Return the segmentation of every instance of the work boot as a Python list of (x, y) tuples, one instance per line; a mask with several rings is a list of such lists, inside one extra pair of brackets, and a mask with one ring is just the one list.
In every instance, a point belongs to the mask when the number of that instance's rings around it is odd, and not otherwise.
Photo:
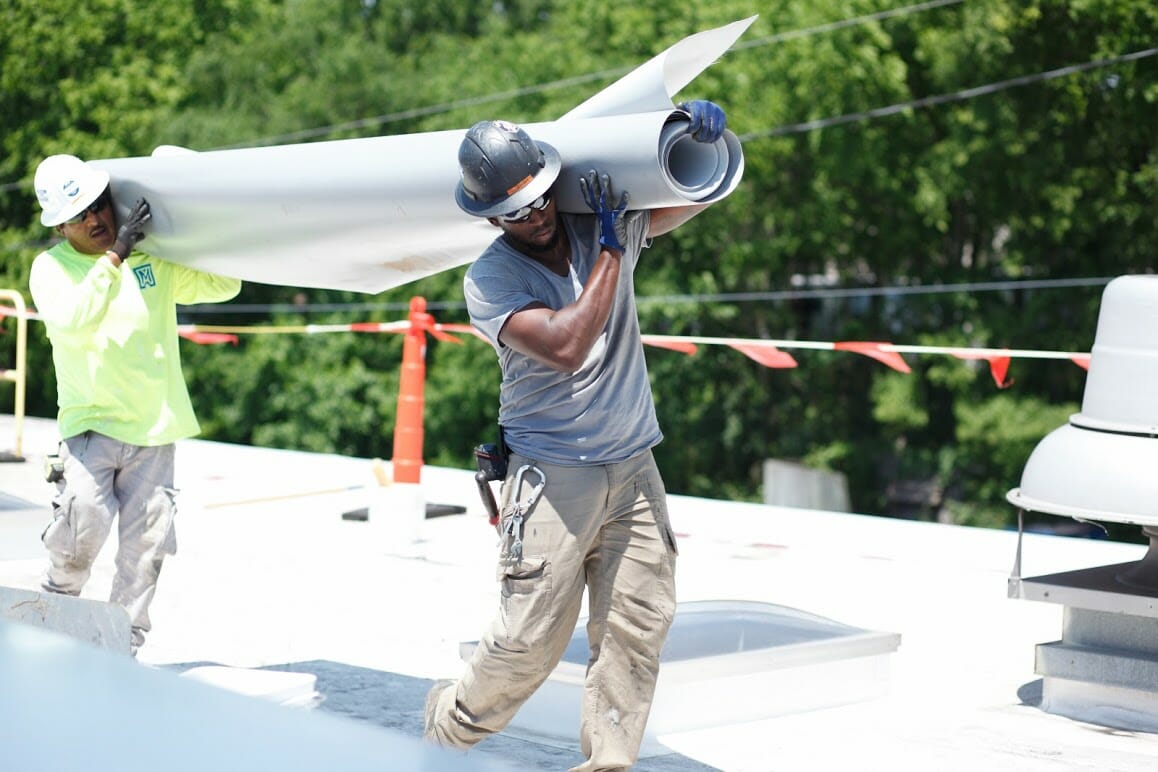
[(434, 741), (432, 734), (436, 710), (441, 694), (448, 688), (455, 686), (456, 682), (450, 679), (439, 679), (431, 688), (426, 695), (424, 707), (424, 739)]

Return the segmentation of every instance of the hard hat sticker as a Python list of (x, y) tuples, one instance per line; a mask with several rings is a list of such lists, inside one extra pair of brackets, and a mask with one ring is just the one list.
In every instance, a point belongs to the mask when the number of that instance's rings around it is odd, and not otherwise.
[(513, 186), (507, 190), (507, 195), (510, 196), (528, 185), (533, 179), (533, 175), (527, 175)]

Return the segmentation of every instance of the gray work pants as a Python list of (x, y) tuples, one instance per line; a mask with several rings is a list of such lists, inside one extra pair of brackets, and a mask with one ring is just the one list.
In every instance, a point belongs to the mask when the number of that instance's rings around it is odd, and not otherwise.
[(650, 450), (619, 464), (580, 467), (551, 465), (513, 454), (503, 490), (504, 520), (510, 517), (512, 495), (523, 500), (538, 477), (529, 473), (521, 491), (513, 490), (513, 473), (523, 464), (536, 463), (548, 477), (546, 487), (523, 524), (521, 561), (500, 556), (501, 602), (499, 612), (474, 653), (461, 679), (427, 698), (433, 703), (426, 729), (427, 740), (462, 750), (503, 729), (559, 662), (574, 630), (586, 586), (590, 618), (586, 628), (590, 651), (583, 696), (579, 742), (587, 761), (575, 770), (627, 769), (635, 762), (652, 703), (662, 647), (674, 615), (676, 545), (668, 520), (665, 489)]
[(51, 560), (42, 582), (44, 591), (78, 595), (91, 575), (92, 565), (109, 535), (114, 518), (118, 520), (118, 547), (115, 560), (116, 570), (109, 601), (127, 609), (132, 625), (131, 651), (135, 654), (151, 627), (148, 612), (165, 555), (176, 552), (174, 471), (175, 445), (144, 447), (127, 444), (91, 431), (64, 440), (60, 447), (65, 477), (58, 484), (53, 504), (54, 518), (41, 536)]

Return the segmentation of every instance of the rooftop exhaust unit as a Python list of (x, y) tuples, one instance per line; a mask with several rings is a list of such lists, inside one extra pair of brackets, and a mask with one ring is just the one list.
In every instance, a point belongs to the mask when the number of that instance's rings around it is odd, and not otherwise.
[[(1035, 671), (1043, 677), (1042, 710), (1093, 723), (1152, 732), (1158, 731), (1158, 276), (1122, 276), (1110, 282), (1104, 291), (1081, 410), (1068, 423), (1047, 435), (1033, 451), (1024, 468), (1020, 486), (1007, 493), (1007, 500), (1019, 508), (1019, 538), (1009, 597), (1057, 603), (1064, 605), (1062, 640), (1036, 646)], [(1138, 525), (1149, 540), (1149, 549), (1140, 561), (1027, 578), (1021, 578), (1021, 521), (1024, 510), (1088, 520)]]

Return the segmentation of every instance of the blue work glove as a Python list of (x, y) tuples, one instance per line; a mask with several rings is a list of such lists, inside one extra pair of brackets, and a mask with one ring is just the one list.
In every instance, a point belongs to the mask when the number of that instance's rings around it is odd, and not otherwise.
[(677, 108), (690, 114), (691, 120), (689, 132), (695, 141), (706, 143), (713, 143), (721, 137), (726, 127), (726, 118), (722, 108), (711, 102), (704, 99), (680, 103)]
[(626, 213), (629, 196), (625, 190), (621, 195), (618, 205), (611, 207), (607, 200), (614, 197), (610, 184), (609, 175), (599, 173), (593, 169), (580, 179), (580, 189), (583, 200), (599, 219), (600, 225), (599, 243), (603, 246), (620, 252), (624, 251), (623, 242), (627, 240), (627, 220)]

